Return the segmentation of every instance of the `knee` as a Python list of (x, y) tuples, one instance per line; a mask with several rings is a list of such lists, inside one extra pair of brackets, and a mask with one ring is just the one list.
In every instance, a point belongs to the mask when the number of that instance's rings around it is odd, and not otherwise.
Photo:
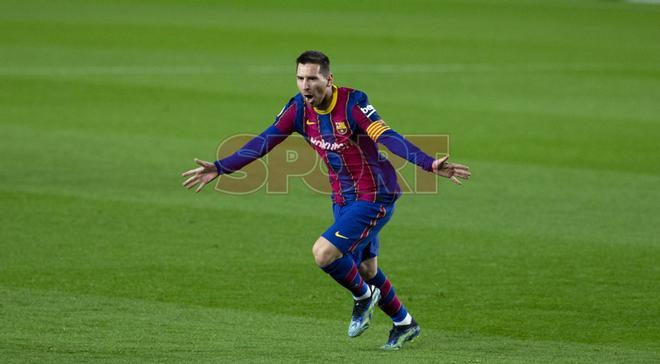
[(359, 272), (363, 279), (367, 280), (371, 279), (376, 276), (377, 272), (377, 265), (375, 259), (370, 260), (362, 262), (359, 267)]
[(331, 243), (321, 236), (315, 243), (313, 247), (312, 251), (316, 264), (320, 267), (324, 267), (330, 264), (342, 256), (341, 252)]
[(360, 264), (360, 275), (366, 280), (368, 280), (376, 276), (377, 271), (378, 273), (378, 268), (373, 264), (364, 263)]

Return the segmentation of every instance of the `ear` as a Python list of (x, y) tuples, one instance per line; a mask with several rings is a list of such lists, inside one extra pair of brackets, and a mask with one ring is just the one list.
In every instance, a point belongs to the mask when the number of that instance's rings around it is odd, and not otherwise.
[(327, 86), (330, 87), (333, 85), (333, 75), (331, 72), (328, 76), (327, 83), (328, 81)]

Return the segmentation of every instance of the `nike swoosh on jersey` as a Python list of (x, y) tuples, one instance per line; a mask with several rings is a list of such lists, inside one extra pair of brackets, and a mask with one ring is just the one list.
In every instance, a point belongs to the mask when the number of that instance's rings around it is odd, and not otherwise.
[(309, 125), (313, 125), (317, 124), (314, 122), (309, 121), (311, 120), (306, 120), (306, 124)]
[(335, 231), (335, 236), (338, 237), (345, 239), (349, 239), (349, 238), (341, 234), (340, 233), (338, 230), (336, 233)]

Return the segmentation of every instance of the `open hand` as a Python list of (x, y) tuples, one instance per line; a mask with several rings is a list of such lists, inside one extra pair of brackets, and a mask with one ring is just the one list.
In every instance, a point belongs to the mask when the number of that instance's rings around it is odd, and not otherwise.
[(200, 192), (205, 186), (219, 175), (216, 167), (213, 163), (201, 160), (195, 158), (194, 162), (201, 166), (182, 173), (182, 176), (192, 176), (183, 182), (183, 186), (189, 189), (199, 183), (199, 185), (194, 192)]
[(468, 167), (462, 164), (448, 163), (449, 155), (445, 156), (445, 157), (438, 159), (433, 162), (432, 167), (433, 173), (450, 179), (454, 183), (458, 185), (462, 184), (458, 178), (468, 180), (471, 174)]

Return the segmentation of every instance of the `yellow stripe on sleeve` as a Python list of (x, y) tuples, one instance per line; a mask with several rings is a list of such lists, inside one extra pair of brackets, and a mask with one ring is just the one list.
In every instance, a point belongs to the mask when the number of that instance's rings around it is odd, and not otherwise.
[(373, 129), (374, 128), (378, 126), (379, 126), (383, 125), (377, 122), (372, 122), (367, 128), (366, 130), (368, 134), (371, 133), (371, 132)]
[(375, 139), (375, 135), (382, 133), (385, 129), (385, 127), (383, 126), (376, 126), (371, 130), (370, 136), (371, 137)]
[(385, 127), (384, 129), (379, 131), (374, 135), (373, 135), (372, 139), (375, 141), (377, 141), (381, 134), (390, 129), (389, 127)]
[(368, 126), (366, 131), (368, 135), (372, 140), (376, 141), (381, 134), (386, 131), (392, 129), (384, 123), (382, 122), (373, 122)]

